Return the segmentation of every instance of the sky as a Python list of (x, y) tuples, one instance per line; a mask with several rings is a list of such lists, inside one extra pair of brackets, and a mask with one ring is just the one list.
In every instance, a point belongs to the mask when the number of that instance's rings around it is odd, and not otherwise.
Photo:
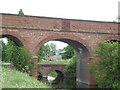
[[(96, 21), (105, 21), (109, 22), (113, 21), (117, 21), (118, 13), (118, 3), (120, 0), (1, 0), (0, 3), (0, 13), (5, 13), (18, 14), (18, 12), (21, 8), (22, 9), (25, 15), (39, 16), (52, 17), (62, 18), (73, 19), (91, 20)], [(67, 45), (65, 43), (65, 45), (58, 42), (55, 42), (60, 49)], [(52, 43), (54, 43), (53, 40)]]
[(117, 20), (116, 18), (118, 15), (118, 3), (120, 0), (1, 0), (0, 3), (0, 13), (7, 13), (18, 14), (18, 12), (21, 8), (22, 9), (25, 15), (39, 16), (56, 17), (60, 18), (77, 19), (89, 20), (102, 21), (113, 21)]

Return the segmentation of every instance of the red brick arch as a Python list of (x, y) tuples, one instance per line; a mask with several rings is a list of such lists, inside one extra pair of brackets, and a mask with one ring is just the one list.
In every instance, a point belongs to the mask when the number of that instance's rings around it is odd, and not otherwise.
[(56, 34), (58, 35), (52, 35), (47, 37), (38, 43), (35, 48), (33, 52), (36, 56), (37, 55), (39, 48), (44, 44), (49, 41), (53, 40), (62, 39), (66, 39), (75, 41), (80, 43), (85, 46), (88, 50), (90, 52), (91, 51), (91, 47), (90, 47), (88, 42), (83, 40), (83, 39), (77, 37), (73, 35), (72, 36), (66, 35), (62, 35)]
[(9, 35), (19, 40), (19, 42), (21, 42), (24, 48), (25, 47), (27, 46), (27, 42), (25, 38), (22, 37), (18, 34), (13, 32), (5, 31), (6, 32), (2, 31), (4, 32), (0, 33), (0, 36), (7, 35)]

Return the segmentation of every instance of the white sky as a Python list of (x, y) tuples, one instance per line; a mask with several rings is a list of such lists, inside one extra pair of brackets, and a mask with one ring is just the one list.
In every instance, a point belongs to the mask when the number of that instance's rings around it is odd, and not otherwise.
[(58, 41), (50, 41), (44, 44), (48, 44), (52, 43), (56, 44), (57, 48), (55, 49), (59, 50), (57, 49), (62, 49), (68, 45), (69, 44)]
[(118, 15), (118, 3), (120, 0), (0, 0), (0, 13), (9, 13), (18, 14), (18, 12), (20, 9), (20, 7), (23, 11), (25, 15), (41, 16), (54, 17), (64, 18), (75, 19), (91, 20), (104, 21), (111, 21), (116, 20), (116, 18)]
[[(39, 16), (56, 17), (60, 18), (77, 19), (89, 20), (102, 21), (117, 21), (118, 13), (118, 3), (120, 0), (0, 0), (0, 13), (5, 13), (18, 14), (18, 12), (21, 8), (22, 9), (25, 15)], [(58, 48), (63, 48), (61, 47), (67, 46), (58, 42), (56, 42)]]

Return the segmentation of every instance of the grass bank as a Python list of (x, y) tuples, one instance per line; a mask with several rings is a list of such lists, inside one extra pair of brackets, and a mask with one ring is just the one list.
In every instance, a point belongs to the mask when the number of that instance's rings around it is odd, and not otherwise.
[(1, 73), (2, 79), (1, 78), (2, 82), (2, 88), (53, 88), (51, 86), (45, 83), (40, 82), (37, 80), (29, 76), (28, 74), (22, 73), (18, 71), (10, 69), (6, 67), (2, 67), (2, 75)]
[(39, 62), (39, 64), (69, 64), (70, 61), (68, 60), (64, 60), (52, 61), (44, 61), (46, 60)]

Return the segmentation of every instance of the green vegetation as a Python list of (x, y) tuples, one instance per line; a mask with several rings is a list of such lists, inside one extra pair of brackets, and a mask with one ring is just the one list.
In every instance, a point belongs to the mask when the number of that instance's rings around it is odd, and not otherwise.
[(39, 49), (38, 56), (38, 62), (41, 62), (42, 58), (46, 56), (50, 51), (48, 47), (46, 46), (48, 45), (44, 45), (40, 47), (42, 48)]
[(71, 59), (68, 65), (65, 67), (64, 71), (67, 76), (67, 78), (76, 78), (76, 58), (78, 58), (74, 55)]
[(61, 54), (63, 59), (68, 59), (72, 58), (75, 54), (74, 52), (74, 48), (69, 45), (68, 46), (64, 48), (65, 52)]
[(68, 60), (64, 60), (52, 61), (44, 61), (46, 60), (39, 62), (39, 64), (69, 64), (70, 61)]
[(18, 71), (14, 70), (4, 67), (2, 67), (2, 74), (1, 72), (2, 76), (1, 74), (2, 78), (1, 81), (2, 79), (2, 88), (51, 88), (51, 86), (46, 84), (47, 83), (44, 83), (40, 82), (33, 78), (28, 75), (29, 74), (22, 73)]
[(5, 46), (5, 44), (2, 39), (0, 42), (0, 60), (2, 60), (3, 53)]
[(98, 61), (97, 60), (94, 64), (90, 65), (92, 66), (92, 71), (94, 71), (96, 75), (96, 78), (98, 87), (103, 88), (116, 88), (116, 89), (120, 88), (120, 57), (119, 53), (120, 53), (119, 49), (120, 45), (118, 42), (113, 42), (109, 41), (111, 42), (100, 42), (97, 44), (101, 47), (99, 49), (94, 52), (100, 56), (98, 57), (100, 57)]
[(24, 14), (21, 8), (18, 14), (20, 16), (24, 16)]
[(39, 48), (38, 57), (38, 62), (41, 62), (42, 59), (55, 54), (56, 50), (56, 45), (53, 43), (49, 44), (48, 44), (41, 46), (40, 50)]
[(58, 72), (54, 71), (52, 72), (47, 76), (50, 76), (56, 78), (57, 77), (57, 73)]
[(24, 72), (30, 72), (34, 67), (34, 65), (31, 54), (25, 49), (26, 48), (16, 46), (16, 45), (13, 41), (9, 40), (8, 41), (7, 46), (6, 44), (4, 51), (3, 49), (3, 54), (2, 61), (7, 62), (8, 62), (12, 63), (17, 70)]

